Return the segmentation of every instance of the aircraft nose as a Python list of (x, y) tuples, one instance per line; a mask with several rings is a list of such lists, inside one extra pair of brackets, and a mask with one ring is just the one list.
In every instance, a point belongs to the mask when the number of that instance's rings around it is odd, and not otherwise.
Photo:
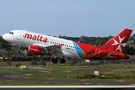
[(1, 37), (5, 40), (9, 39), (8, 38), (8, 35), (6, 34), (5, 34)]

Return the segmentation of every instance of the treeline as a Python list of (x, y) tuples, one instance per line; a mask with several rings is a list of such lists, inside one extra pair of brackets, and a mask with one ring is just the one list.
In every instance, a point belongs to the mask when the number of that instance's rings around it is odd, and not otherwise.
[(59, 36), (59, 38), (62, 38), (75, 41), (84, 43), (93, 45), (100, 46), (104, 44), (112, 38), (113, 38), (113, 36), (105, 37), (89, 37), (85, 36), (77, 37), (71, 37), (63, 36)]
[(2, 49), (11, 50), (11, 46), (9, 42), (5, 41), (0, 35), (0, 49)]

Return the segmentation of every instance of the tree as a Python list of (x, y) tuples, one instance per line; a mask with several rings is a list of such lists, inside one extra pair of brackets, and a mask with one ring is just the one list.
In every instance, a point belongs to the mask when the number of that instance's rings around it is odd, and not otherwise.
[(133, 46), (130, 46), (126, 45), (123, 51), (123, 53), (130, 55), (134, 55), (134, 54), (135, 48), (134, 50)]
[(2, 49), (11, 50), (11, 46), (9, 42), (5, 41), (1, 36), (0, 38), (0, 48)]

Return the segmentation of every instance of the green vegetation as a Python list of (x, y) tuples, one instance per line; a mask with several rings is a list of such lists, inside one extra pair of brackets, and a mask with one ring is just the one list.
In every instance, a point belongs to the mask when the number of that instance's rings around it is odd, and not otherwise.
[[(57, 72), (53, 73), (48, 73), (32, 74), (18, 75), (18, 77), (29, 78), (40, 78), (55, 79), (59, 79), (76, 80), (92, 80), (109, 81), (135, 81), (135, 72), (134, 68), (133, 70), (126, 69), (122, 70), (105, 70), (99, 71), (100, 75), (99, 76), (95, 76), (94, 73), (94, 71), (69, 71), (61, 72), (61, 70), (65, 70), (82, 69), (86, 69), (103, 68), (114, 68), (131, 67), (135, 67), (135, 65), (92, 65), (87, 67), (85, 66), (68, 66), (70, 64), (67, 64), (67, 67), (65, 64), (61, 64), (63, 65), (48, 65), (45, 67), (43, 67), (41, 66), (43, 65), (38, 65), (38, 67), (41, 67), (43, 68), (41, 69), (33, 69), (29, 68), (25, 69), (21, 69), (11, 66), (6, 67), (8, 66), (2, 67), (1, 65), (0, 70), (0, 72), (14, 72), (31, 71), (45, 71), (58, 70)], [(76, 83), (62, 83), (46, 82), (21, 82), (5, 81), (0, 81), (0, 85), (31, 85), (109, 85), (107, 84), (100, 84), (94, 83), (96, 84), (84, 83), (80, 84)], [(28, 67), (36, 67), (36, 65), (31, 65), (29, 66), (25, 66)], [(84, 76), (90, 75), (91, 74), (92, 76), (85, 78)], [(78, 78), (78, 77), (82, 77), (83, 78)]]
[(18, 72), (31, 71), (41, 71), (41, 69), (31, 69), (33, 68), (22, 69), (15, 67), (0, 67), (0, 72)]
[[(135, 75), (134, 77), (135, 73), (135, 70), (111, 70), (113, 71), (109, 70), (103, 70), (101, 71), (100, 72), (101, 76), (92, 75), (94, 72), (92, 71), (82, 71), (74, 72), (76, 71), (72, 72), (64, 72), (50, 73), (34, 74), (19, 75), (19, 77), (30, 78), (44, 78), (48, 79), (46, 78), (55, 79), (75, 79), (79, 80), (77, 79), (84, 80), (98, 80), (107, 81), (105, 80), (109, 81), (113, 81), (111, 80), (116, 81), (135, 81)], [(91, 74), (91, 77), (85, 78), (86, 77), (82, 78), (78, 78), (78, 77), (82, 77), (88, 75), (90, 75)]]
[(112, 84), (99, 84), (93, 83), (95, 84), (87, 83), (60, 83), (56, 82), (58, 83), (48, 82), (24, 82), (10, 81), (0, 81), (0, 86), (14, 86), (18, 85), (19, 86), (47, 86), (45, 85), (49, 86), (47, 85), (53, 86), (51, 85), (58, 86), (63, 86), (64, 85), (65, 86), (70, 85), (71, 87), (71, 85), (75, 86), (86, 85), (114, 85)]
[(0, 48), (3, 49), (3, 48), (7, 50), (11, 50), (11, 46), (10, 43), (2, 39), (4, 38), (0, 37)]
[[(110, 64), (112, 65), (97, 65), (83, 66), (73, 66), (71, 65), (70, 67), (70, 64), (66, 64), (68, 65), (64, 64), (61, 64), (57, 65), (45, 65), (47, 66), (41, 65), (27, 65), (25, 66), (29, 68), (23, 69), (18, 68), (20, 67), (10, 66), (0, 66), (0, 72), (15, 72), (30, 71), (45, 71), (60, 70), (70, 70), (85, 69), (91, 69), (106, 68), (122, 68), (129, 67), (127, 68), (131, 67), (135, 67), (135, 64), (127, 65), (122, 64), (120, 65)], [(29, 67), (41, 67), (41, 69), (33, 69)], [(66, 65), (67, 66), (62, 66), (65, 65)]]
[[(131, 67), (135, 67), (135, 64), (130, 64), (126, 65), (122, 64), (117, 64), (103, 65), (97, 65), (83, 66), (73, 66), (71, 65), (70, 67), (70, 64), (67, 64), (67, 67), (66, 64), (60, 64), (58, 65), (47, 65), (47, 67), (45, 67), (46, 69), (53, 70), (70, 70), (83, 69), (90, 69), (103, 68), (122, 68), (129, 67), (127, 68)], [(65, 66), (64, 67), (64, 65), (65, 65)]]

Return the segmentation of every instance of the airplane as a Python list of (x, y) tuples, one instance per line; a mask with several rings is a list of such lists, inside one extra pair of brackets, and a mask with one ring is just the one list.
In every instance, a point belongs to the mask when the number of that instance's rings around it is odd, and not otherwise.
[[(8, 33), (7, 33), (2, 36), (4, 40), (21, 46), (28, 47), (28, 52), (33, 55), (52, 55), (54, 58), (52, 60), (53, 63), (58, 63), (57, 56), (63, 56), (70, 57), (78, 59), (98, 60), (112, 60), (129, 59), (130, 57), (131, 56), (122, 53), (124, 49), (132, 31), (133, 30), (129, 29), (126, 28), (113, 38), (104, 45), (102, 46), (96, 46), (87, 44), (74, 41), (70, 40), (62, 39), (63, 38), (54, 37), (37, 33), (23, 30), (13, 30)], [(60, 58), (60, 63), (65, 63), (65, 59), (63, 57), (61, 60)]]

